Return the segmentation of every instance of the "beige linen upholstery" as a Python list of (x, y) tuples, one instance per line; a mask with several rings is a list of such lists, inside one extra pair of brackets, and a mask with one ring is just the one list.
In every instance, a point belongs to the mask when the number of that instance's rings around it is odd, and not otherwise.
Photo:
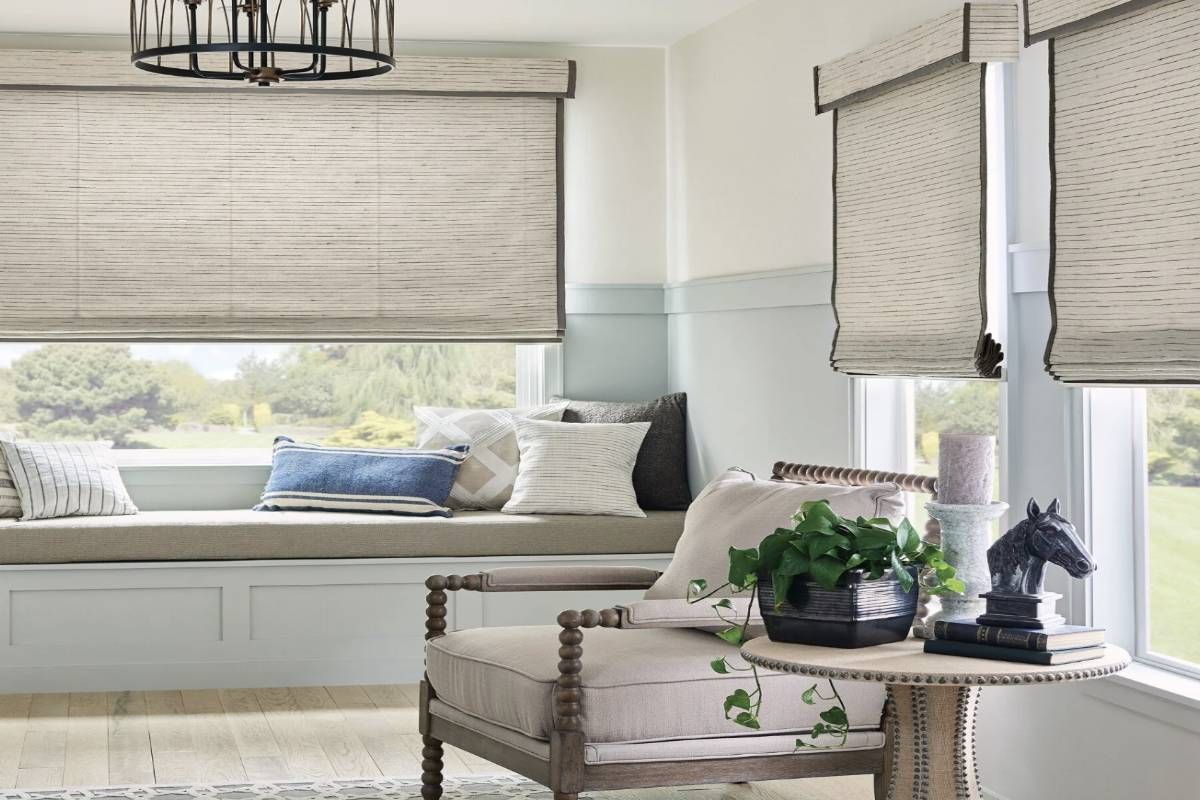
[(755, 547), (777, 527), (791, 527), (791, 518), (804, 502), (825, 499), (838, 514), (848, 517), (879, 517), (898, 518), (903, 512), (902, 496), (896, 484), (880, 484), (863, 487), (800, 484), (777, 481), (762, 481), (745, 472), (729, 471), (713, 480), (698, 496), (688, 511), (683, 535), (675, 549), (675, 555), (664, 574), (646, 593), (646, 599), (686, 598), (688, 583), (695, 578), (705, 578), (713, 588), (724, 582), (728, 573), (728, 549)]
[[(692, 603), (684, 599), (662, 599), (637, 601), (618, 607), (621, 613), (621, 627), (628, 630), (642, 628), (694, 628), (713, 632), (730, 626), (730, 620), (743, 621), (751, 599), (747, 596), (731, 598), (732, 608), (722, 610), (719, 614), (713, 607), (715, 600), (708, 600)], [(756, 605), (751, 614), (751, 636), (762, 630), (762, 617)]]
[[(588, 764), (634, 763), (703, 760), (777, 755), (804, 756), (823, 752), (818, 749), (795, 749), (796, 733), (769, 735), (745, 735), (729, 737), (630, 743), (589, 743), (585, 745), (584, 762)], [(430, 702), (430, 711), (435, 716), (502, 742), (516, 749), (544, 760), (549, 759), (549, 744), (467, 714), (435, 699)], [(858, 731), (852, 733), (843, 745), (840, 738), (827, 734), (814, 739), (806, 736), (806, 740), (820, 747), (837, 747), (838, 751), (880, 748), (885, 744), (883, 731)]]
[[(737, 651), (709, 634), (688, 629), (627, 630), (598, 628), (586, 631), (582, 646), (582, 731), (588, 743), (643, 742), (681, 738), (735, 737), (754, 733), (725, 719), (721, 703), (733, 689), (751, 684), (747, 674), (719, 675), (710, 670), (710, 661), (725, 654), (738, 663)], [(427, 674), (439, 700), (460, 711), (535, 739), (547, 739), (552, 728), (552, 697), (558, 673), (558, 626), (530, 626), (461, 630), (429, 641), (427, 652)], [(760, 718), (763, 733), (792, 733), (811, 729), (824, 707), (804, 705), (799, 695), (814, 682), (783, 674), (762, 672), (761, 677), (765, 701)], [(885, 696), (880, 684), (840, 684), (851, 727), (878, 731)]]
[(481, 573), (483, 579), (480, 591), (488, 592), (506, 592), (567, 590), (584, 588), (627, 589), (644, 588), (652, 584), (660, 574), (657, 570), (636, 566), (605, 566), (573, 565), (557, 567), (509, 567), (486, 570)]
[(518, 556), (670, 552), (683, 529), (684, 512), (648, 512), (647, 518), (512, 515), (495, 512), (461, 512), (451, 519), (326, 512), (256, 512), (248, 510), (158, 511), (123, 517), (87, 517), (19, 522), (0, 519), (0, 564), (40, 564), (106, 562), (295, 559)]

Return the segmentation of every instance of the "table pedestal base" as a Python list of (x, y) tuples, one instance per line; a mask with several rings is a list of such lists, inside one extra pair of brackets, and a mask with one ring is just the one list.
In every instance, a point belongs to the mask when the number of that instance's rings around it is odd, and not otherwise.
[(886, 795), (887, 800), (980, 800), (975, 748), (976, 717), (980, 688), (974, 687), (888, 685), (888, 734), (891, 753), (889, 786)]

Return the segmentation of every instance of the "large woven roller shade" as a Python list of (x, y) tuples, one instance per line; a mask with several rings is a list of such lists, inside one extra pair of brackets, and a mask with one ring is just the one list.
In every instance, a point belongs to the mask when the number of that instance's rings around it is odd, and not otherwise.
[(1002, 351), (988, 332), (986, 277), (986, 169), (985, 62), (1016, 60), (1020, 46), (1016, 4), (971, 4), (890, 40), (816, 68), (815, 79), (818, 112), (833, 110), (835, 145), (835, 261), (834, 304), (838, 325), (831, 358), (834, 369), (849, 374), (952, 378), (999, 377)]
[(1053, 190), (1050, 296), (1054, 322), (1045, 364), (1052, 377), (1068, 383), (1200, 384), (1200, 4), (1197, 0), (1121, 3), (1079, 0), (1030, 3), (1028, 8), (1030, 42), (1050, 37), (1052, 96), (1051, 155)]
[(359, 90), (165, 90), (171, 80), (140, 77), (148, 85), (96, 84), (108, 56), (72, 56), (101, 65), (87, 85), (26, 84), (5, 66), (1, 73), (0, 108), (0, 338), (12, 340), (555, 341), (563, 333), (562, 194), (562, 98), (570, 94), (574, 68), (569, 62), (448, 60), (439, 71), (426, 58), (410, 64), (432, 74), (429, 92), (401, 69), (392, 89), (376, 80)]

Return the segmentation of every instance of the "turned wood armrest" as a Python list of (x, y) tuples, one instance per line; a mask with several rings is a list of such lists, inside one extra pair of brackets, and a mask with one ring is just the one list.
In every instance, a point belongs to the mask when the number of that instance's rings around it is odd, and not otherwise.
[(619, 628), (621, 624), (621, 614), (616, 608), (599, 610), (564, 611), (558, 615), (557, 622), (562, 629), (559, 635), (559, 675), (556, 681), (553, 726), (555, 732), (559, 734), (565, 733), (578, 739), (582, 746), (581, 715), (581, 678), (584, 634), (581, 629), (602, 628)]
[(658, 578), (661, 573), (652, 569), (634, 566), (561, 566), (557, 567), (522, 567), (498, 568), (467, 576), (451, 575), (436, 575), (428, 578), (425, 585), (430, 590), (427, 596), (426, 640), (445, 634), (447, 591), (509, 592), (532, 591), (596, 590), (648, 589)]

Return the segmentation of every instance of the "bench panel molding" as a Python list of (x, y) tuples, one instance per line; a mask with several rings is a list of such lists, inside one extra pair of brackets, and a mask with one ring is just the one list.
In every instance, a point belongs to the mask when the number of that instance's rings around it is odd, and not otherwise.
[[(670, 554), (470, 558), (442, 558), (0, 566), (0, 685), (13, 692), (50, 692), (259, 687), (289, 685), (415, 683), (423, 676), (424, 580), (432, 574), (469, 574), (504, 566), (606, 564), (634, 565), (664, 570)], [(449, 623), (454, 627), (520, 624), (553, 624), (559, 611), (595, 602), (594, 592), (553, 592), (522, 595), (465, 593), (451, 600)], [(638, 600), (641, 590), (605, 593), (606, 603)], [(99, 611), (86, 605), (89, 598), (100, 599)]]

